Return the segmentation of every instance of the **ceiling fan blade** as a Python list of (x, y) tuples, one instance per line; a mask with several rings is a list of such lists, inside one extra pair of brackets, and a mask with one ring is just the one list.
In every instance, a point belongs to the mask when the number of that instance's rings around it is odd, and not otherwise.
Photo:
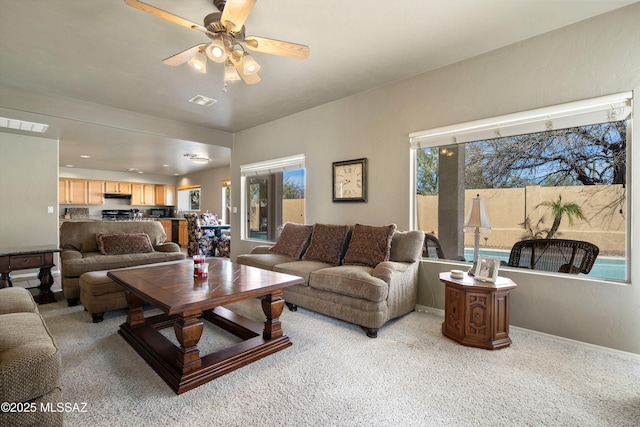
[(241, 30), (246, 20), (253, 8), (257, 0), (227, 0), (222, 12), (221, 21), (222, 23), (228, 31), (237, 32)]
[(211, 33), (204, 27), (183, 18), (137, 0), (124, 0), (126, 4), (132, 7), (155, 16), (161, 18), (178, 25), (183, 26), (183, 27), (200, 31), (204, 33), (215, 35), (215, 33)]
[(230, 55), (229, 57), (231, 61), (234, 65), (236, 69), (241, 78), (246, 84), (250, 85), (258, 83), (262, 80), (257, 73), (249, 75), (244, 74), (243, 71), (242, 61), (234, 55)]
[(207, 45), (206, 44), (200, 44), (192, 47), (186, 50), (174, 55), (167, 58), (162, 61), (164, 64), (172, 66), (178, 66), (187, 62), (202, 48)]
[(308, 56), (310, 51), (308, 46), (272, 39), (253, 36), (249, 36), (245, 38), (245, 43), (248, 48), (255, 51), (270, 54), (285, 56), (298, 59), (306, 59)]

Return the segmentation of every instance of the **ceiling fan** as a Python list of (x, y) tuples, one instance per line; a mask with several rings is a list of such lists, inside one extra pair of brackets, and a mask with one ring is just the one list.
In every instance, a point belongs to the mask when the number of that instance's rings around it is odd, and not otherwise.
[(283, 56), (299, 59), (306, 59), (309, 54), (309, 46), (256, 36), (245, 36), (245, 29), (244, 24), (257, 0), (212, 0), (218, 11), (205, 16), (203, 25), (197, 24), (150, 5), (137, 0), (123, 0), (129, 6), (187, 28), (199, 31), (207, 35), (212, 41), (208, 43), (199, 44), (163, 60), (164, 64), (176, 66), (186, 63), (199, 72), (206, 73), (206, 67), (207, 57), (214, 62), (226, 64), (224, 82), (242, 79), (247, 84), (255, 84), (261, 80), (258, 74), (260, 66), (245, 48), (258, 52)]

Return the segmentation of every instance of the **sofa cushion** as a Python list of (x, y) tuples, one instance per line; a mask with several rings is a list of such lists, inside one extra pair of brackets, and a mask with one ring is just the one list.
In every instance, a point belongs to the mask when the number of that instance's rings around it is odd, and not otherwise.
[(240, 264), (268, 270), (273, 270), (273, 267), (278, 264), (296, 261), (296, 260), (286, 255), (271, 253), (257, 253), (255, 254), (242, 254), (237, 257), (237, 262)]
[(0, 315), (9, 313), (30, 312), (38, 313), (37, 306), (31, 294), (27, 289), (19, 287), (0, 288)]
[(286, 223), (275, 245), (270, 250), (270, 252), (289, 256), (295, 259), (299, 259), (307, 245), (313, 230), (313, 226), (291, 223)]
[(103, 255), (99, 252), (94, 252), (84, 253), (82, 258), (64, 259), (64, 278), (71, 277), (78, 277), (82, 274), (87, 272), (101, 270), (111, 270), (119, 268), (139, 266), (147, 264), (179, 260), (185, 259), (185, 254), (181, 252), (157, 252), (117, 255)]
[(339, 266), (321, 269), (311, 272), (308, 283), (310, 287), (351, 297), (364, 299), (376, 302), (384, 301), (387, 297), (388, 293), (388, 284), (383, 280), (372, 275), (373, 267), (357, 265), (343, 265)]
[(399, 262), (416, 262), (421, 259), (423, 244), (424, 246), (424, 232), (419, 230), (414, 230), (404, 232), (396, 231), (393, 236), (391, 244), (390, 256), (389, 260)]
[(107, 271), (96, 271), (92, 272), (88, 272), (81, 275), (79, 283), (80, 289), (94, 296), (98, 296), (120, 292), (124, 292), (124, 288), (120, 285), (116, 283), (110, 278), (107, 275)]
[(311, 241), (307, 249), (302, 258), (303, 260), (323, 262), (332, 265), (339, 265), (344, 246), (349, 230), (349, 225), (329, 225), (316, 223), (313, 227), (313, 232), (311, 236)]
[(354, 228), (346, 254), (342, 264), (364, 265), (374, 267), (381, 262), (389, 260), (392, 237), (396, 229), (396, 224), (381, 227), (356, 224)]
[(308, 284), (310, 274), (314, 271), (325, 268), (330, 267), (330, 264), (325, 263), (318, 261), (312, 261), (300, 260), (302, 261), (297, 261), (279, 264), (274, 266), (273, 271), (292, 275), (302, 277), (305, 281), (305, 285)]
[(150, 241), (149, 236), (143, 233), (127, 233), (105, 234), (97, 234), (97, 241), (98, 247), (103, 255), (116, 255), (140, 253), (148, 253), (154, 251)]
[(54, 388), (59, 386), (61, 371), (61, 359), (54, 340), (40, 315), (36, 313), (13, 313), (2, 315), (0, 321), (0, 385), (0, 402), (25, 402), (43, 395), (49, 392)]

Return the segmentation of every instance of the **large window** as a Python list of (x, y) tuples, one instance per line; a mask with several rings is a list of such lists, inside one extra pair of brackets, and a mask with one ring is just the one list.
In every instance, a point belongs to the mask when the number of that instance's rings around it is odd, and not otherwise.
[(246, 219), (242, 234), (243, 238), (270, 241), (276, 240), (278, 227), (287, 222), (304, 223), (305, 180), (304, 155), (295, 156), (241, 166), (243, 196), (242, 213)]
[(412, 134), (415, 169), (414, 227), (436, 235), (441, 241), (447, 258), (472, 261), (473, 234), (465, 235), (462, 222), (471, 200), (477, 194), (484, 198), (492, 228), (491, 233), (481, 234), (481, 254), (508, 260), (511, 247), (519, 240), (559, 238), (591, 242), (599, 247), (600, 253), (589, 276), (622, 281), (628, 280), (629, 236), (627, 139), (630, 134), (631, 93), (627, 93)]

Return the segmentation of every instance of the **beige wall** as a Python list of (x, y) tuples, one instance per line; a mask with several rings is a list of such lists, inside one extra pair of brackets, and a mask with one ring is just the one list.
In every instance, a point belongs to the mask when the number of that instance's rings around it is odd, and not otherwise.
[[(640, 88), (640, 2), (628, 7), (458, 63), (292, 115), (236, 134), (232, 154), (231, 177), (235, 187), (240, 181), (239, 165), (302, 153), (306, 155), (306, 222), (387, 224), (394, 221), (402, 230), (410, 227), (410, 166), (409, 133), (428, 129)], [(512, 292), (511, 319), (513, 325), (614, 348), (640, 353), (640, 283), (622, 284), (578, 277), (526, 273), (503, 269), (500, 274), (514, 278), (519, 287)], [(367, 203), (341, 204), (331, 202), (331, 162), (368, 157), (369, 173), (369, 199)], [(440, 308), (444, 306), (443, 288), (438, 279), (438, 272), (457, 267), (455, 263), (423, 262), (418, 304)], [(250, 250), (256, 243), (241, 240), (238, 233), (233, 233), (232, 257)], [(240, 194), (235, 191), (232, 204), (238, 207), (238, 214), (232, 216), (232, 229), (240, 228)], [(631, 278), (640, 277), (640, 264), (631, 265)], [(640, 170), (640, 155), (633, 152), (632, 167)], [(633, 230), (640, 230), (640, 214), (631, 219)], [(640, 253), (640, 239), (632, 240), (631, 252)], [(640, 212), (640, 198), (634, 198), (632, 210)], [(635, 174), (631, 186), (640, 186), (640, 174)], [(636, 108), (635, 123), (640, 122)]]
[[(44, 245), (58, 246), (58, 141), (54, 140), (0, 132), (0, 249), (23, 248)], [(48, 207), (53, 207), (53, 212), (48, 214)]]
[[(180, 177), (175, 181), (178, 187), (182, 186), (201, 185), (201, 212), (205, 212), (216, 213), (221, 220), (223, 208), (222, 203), (222, 182), (230, 178), (230, 167), (223, 167), (210, 169)], [(232, 181), (232, 193), (234, 187)]]
[[(561, 238), (588, 241), (595, 244), (600, 248), (601, 254), (624, 254), (626, 247), (626, 203), (621, 206), (622, 212), (605, 208), (625, 192), (621, 185), (614, 186), (594, 186), (550, 187), (530, 186), (525, 188), (465, 190), (466, 213), (472, 200), (478, 194), (485, 199), (485, 207), (491, 226), (491, 233), (481, 233), (481, 245), (493, 248), (509, 249), (516, 242), (524, 238), (525, 231), (520, 225), (528, 215), (534, 225), (542, 216), (546, 220), (541, 224), (541, 228), (550, 228), (554, 219), (547, 207), (537, 207), (542, 202), (555, 201), (560, 193), (564, 203), (573, 202), (579, 205), (588, 221), (576, 219), (573, 225), (569, 224), (567, 217), (563, 217), (557, 238)], [(418, 196), (416, 202), (418, 210), (417, 227), (427, 232), (436, 231), (436, 235), (440, 234), (438, 227), (438, 195), (434, 196)], [(474, 238), (472, 233), (465, 233), (465, 247), (472, 247)]]

